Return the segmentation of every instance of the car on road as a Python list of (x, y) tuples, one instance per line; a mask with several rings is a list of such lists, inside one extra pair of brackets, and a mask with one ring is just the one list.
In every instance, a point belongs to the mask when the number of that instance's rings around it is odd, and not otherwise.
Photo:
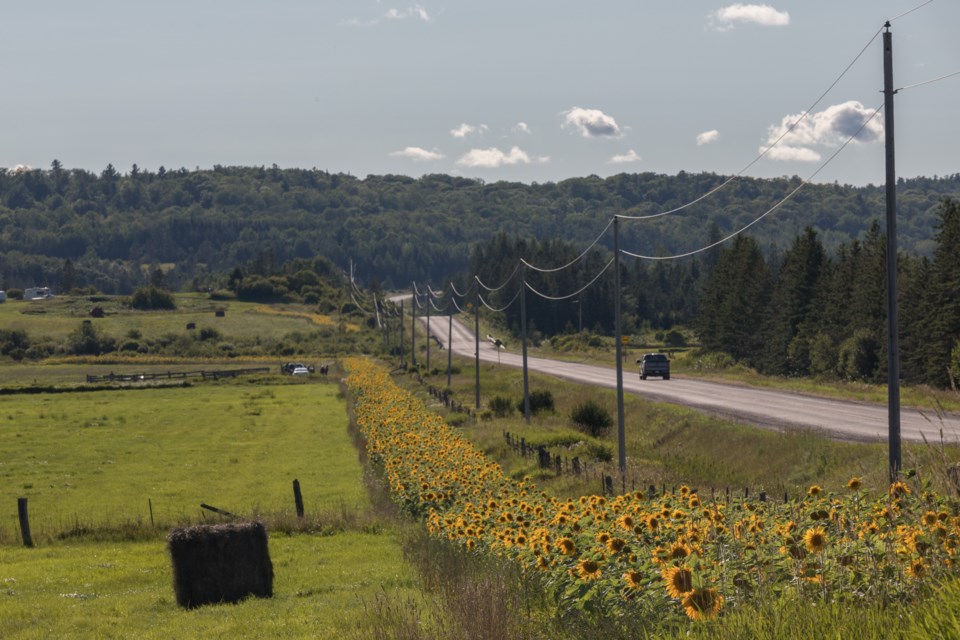
[(650, 376), (660, 377), (664, 380), (670, 380), (670, 363), (669, 359), (665, 354), (659, 353), (649, 353), (644, 355), (636, 361), (639, 365), (639, 373), (641, 380), (645, 380)]

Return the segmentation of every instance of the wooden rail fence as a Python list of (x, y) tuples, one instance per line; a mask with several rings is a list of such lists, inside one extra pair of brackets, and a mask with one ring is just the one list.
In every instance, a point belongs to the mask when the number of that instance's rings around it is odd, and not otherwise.
[(86, 374), (86, 383), (109, 382), (133, 382), (164, 379), (185, 379), (192, 378), (213, 379), (228, 378), (257, 373), (267, 373), (271, 372), (271, 367), (248, 368), (227, 370), (174, 372), (134, 373), (125, 373), (119, 374), (111, 373), (104, 375), (96, 375)]

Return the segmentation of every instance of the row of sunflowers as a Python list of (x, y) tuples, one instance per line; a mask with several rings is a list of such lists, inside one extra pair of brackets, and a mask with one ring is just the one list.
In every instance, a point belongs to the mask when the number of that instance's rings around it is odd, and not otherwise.
[(550, 496), (529, 482), (506, 478), (501, 468), (408, 392), (397, 386), (385, 369), (368, 360), (357, 358), (346, 361), (356, 420), (372, 459), (382, 467), (396, 502), (409, 513), (422, 518), (431, 534), (450, 540), (468, 552), (490, 554), (512, 559), (527, 571), (540, 573), (561, 607), (573, 607), (614, 617), (632, 607), (652, 616), (687, 616), (694, 620), (710, 620), (738, 604), (781, 595), (830, 601), (884, 602), (915, 597), (938, 578), (954, 574), (960, 539), (960, 518), (954, 503), (914, 483), (894, 482), (886, 491), (870, 493), (855, 476), (844, 491), (834, 494), (812, 485), (803, 499), (780, 503), (701, 495), (686, 486), (659, 496), (633, 492), (611, 498), (595, 495), (572, 500)]

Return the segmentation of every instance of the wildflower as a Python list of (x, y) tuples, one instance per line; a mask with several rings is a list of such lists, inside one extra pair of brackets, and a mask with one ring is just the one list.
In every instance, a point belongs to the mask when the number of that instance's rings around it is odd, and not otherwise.
[(804, 535), (804, 542), (808, 550), (813, 553), (817, 553), (823, 550), (827, 542), (826, 531), (820, 527), (815, 527), (808, 530)]
[(634, 570), (628, 570), (622, 575), (629, 589), (640, 589), (642, 586), (642, 582), (643, 574)]
[(602, 574), (601, 564), (598, 561), (589, 559), (581, 559), (578, 563), (577, 568), (577, 572), (582, 580), (597, 580)]
[(714, 619), (719, 613), (723, 605), (723, 598), (714, 588), (706, 588), (704, 589), (695, 589), (690, 592), (683, 598), (682, 605), (687, 616), (694, 620), (707, 620)]
[(690, 569), (685, 567), (670, 567), (662, 571), (661, 575), (665, 582), (666, 590), (670, 597), (679, 599), (693, 590), (692, 579), (692, 573)]

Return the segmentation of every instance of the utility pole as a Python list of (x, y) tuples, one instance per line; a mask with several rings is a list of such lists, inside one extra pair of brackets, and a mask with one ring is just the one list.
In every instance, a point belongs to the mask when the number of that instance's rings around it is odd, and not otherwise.
[(400, 362), (401, 366), (405, 366), (404, 355), (404, 329), (403, 324), (404, 320), (403, 316), (404, 312), (404, 306), (402, 298), (400, 301), (400, 313), (398, 322), (399, 326), (400, 336)]
[(475, 299), (475, 409), (480, 410), (480, 367), (479, 344), (479, 321), (480, 291), (479, 278), (475, 276), (477, 283), (477, 287)]
[(448, 317), (448, 336), (447, 351), (448, 355), (447, 370), (447, 388), (451, 389), (452, 363), (452, 328), (453, 306), (453, 302), (452, 293), (447, 305)]
[(626, 466), (624, 408), (622, 349), (621, 306), (620, 259), (618, 228), (619, 216), (614, 216), (613, 226), (614, 232), (614, 300), (616, 356), (617, 407), (618, 429), (618, 460), (621, 477), (625, 480)]
[(414, 368), (417, 366), (416, 359), (415, 337), (416, 331), (416, 310), (418, 303), (418, 299), (415, 282), (412, 289), (411, 314), (411, 363)]
[(426, 307), (427, 313), (426, 352), (426, 368), (429, 374), (430, 368), (430, 344), (431, 340), (430, 323), (432, 300), (432, 293), (428, 285), (426, 297), (427, 303)]
[(526, 422), (530, 424), (531, 415), (529, 393), (527, 350), (527, 335), (526, 298), (526, 263), (521, 266), (521, 290), (520, 294), (521, 310), (521, 326), (522, 348), (523, 370), (524, 405), (524, 417)]
[(883, 35), (884, 69), (884, 92), (886, 167), (886, 231), (887, 275), (888, 389), (889, 470), (891, 483), (897, 480), (901, 466), (900, 403), (899, 377), (900, 373), (897, 285), (898, 263), (896, 225), (896, 184), (894, 130), (894, 103), (892, 39), (889, 20), (885, 25), (886, 30)]

